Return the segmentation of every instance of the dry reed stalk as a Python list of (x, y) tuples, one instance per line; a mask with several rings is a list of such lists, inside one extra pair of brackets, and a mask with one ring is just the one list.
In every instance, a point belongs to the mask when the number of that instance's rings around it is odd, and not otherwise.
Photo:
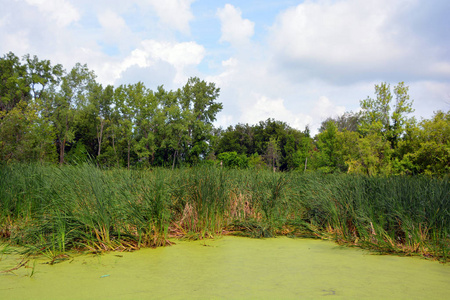
[(180, 226), (184, 228), (188, 228), (195, 229), (197, 225), (198, 221), (198, 218), (197, 213), (192, 204), (186, 203), (181, 220), (180, 221)]
[(29, 261), (29, 260), (22, 259), (22, 260), (17, 266), (7, 270), (1, 271), (0, 272), (1, 273), (8, 273), (18, 269), (26, 265)]
[(244, 194), (240, 193), (238, 195), (234, 194), (233, 196), (230, 196), (231, 201), (230, 205), (230, 209), (228, 215), (230, 217), (233, 219), (244, 219), (252, 215), (253, 211), (250, 206), (250, 202), (246, 200), (245, 199)]

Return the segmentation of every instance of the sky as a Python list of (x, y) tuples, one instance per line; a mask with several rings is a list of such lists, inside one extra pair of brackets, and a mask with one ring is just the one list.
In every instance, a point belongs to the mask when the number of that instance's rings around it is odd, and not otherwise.
[(97, 81), (105, 85), (133, 84), (140, 81), (153, 90), (162, 84), (167, 90), (181, 88), (190, 77), (196, 76), (208, 82), (213, 82), (221, 89), (219, 100), (224, 108), (217, 116), (216, 126), (225, 127), (239, 123), (255, 124), (268, 118), (284, 121), (293, 127), (302, 130), (308, 125), (312, 133), (316, 133), (322, 121), (329, 117), (335, 117), (347, 111), (358, 111), (360, 100), (374, 96), (374, 85), (385, 81), (392, 87), (403, 81), (408, 87), (417, 119), (430, 118), (436, 110), (450, 111), (450, 0), (338, 0), (280, 1), (258, 0), (233, 1), (179, 0), (0, 0), (0, 56), (11, 52), (20, 57), (27, 54), (61, 64), (69, 71), (78, 62), (86, 65), (97, 74)]

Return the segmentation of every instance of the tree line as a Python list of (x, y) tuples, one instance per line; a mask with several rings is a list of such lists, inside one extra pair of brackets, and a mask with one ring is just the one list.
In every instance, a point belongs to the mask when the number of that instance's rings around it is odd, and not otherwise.
[(207, 83), (197, 78), (190, 78), (183, 87), (175, 91), (166, 91), (162, 85), (153, 91), (146, 87), (142, 82), (114, 87), (110, 85), (104, 86), (96, 82), (94, 73), (85, 65), (77, 64), (68, 72), (60, 65), (53, 65), (47, 60), (43, 60), (27, 55), (21, 60), (11, 52), (0, 60), (1, 79), (0, 88), (0, 156), (2, 161), (44, 161), (64, 163), (73, 162), (89, 155), (102, 165), (107, 166), (158, 165), (197, 164), (211, 151), (209, 143), (213, 136), (213, 124), (217, 114), (222, 108), (222, 104), (216, 101), (220, 90), (214, 83)]
[(375, 97), (360, 101), (361, 109), (357, 112), (348, 112), (341, 116), (327, 119), (323, 122), (318, 134), (312, 137), (308, 126), (303, 131), (290, 127), (287, 123), (271, 119), (262, 121), (255, 125), (239, 124), (223, 129), (214, 127), (213, 123), (223, 107), (218, 100), (220, 89), (213, 83), (206, 82), (196, 77), (190, 78), (182, 88), (168, 91), (161, 85), (154, 91), (148, 88), (141, 82), (115, 87), (111, 85), (104, 86), (96, 81), (96, 76), (86, 65), (76, 64), (70, 71), (66, 71), (61, 64), (52, 65), (50, 61), (25, 55), (22, 59), (10, 52), (0, 58), (0, 162), (19, 161), (25, 162), (36, 161), (64, 164), (82, 161), (89, 157), (102, 167), (141, 167), (162, 166), (169, 167), (214, 164), (232, 168), (269, 168), (275, 170), (315, 170), (326, 173), (342, 172), (372, 175), (405, 174), (434, 174), (441, 175), (450, 173), (450, 112), (437, 111), (432, 118), (419, 121), (409, 116), (413, 111), (413, 101), (409, 98), (407, 86), (402, 82), (392, 88), (387, 82), (375, 86)]

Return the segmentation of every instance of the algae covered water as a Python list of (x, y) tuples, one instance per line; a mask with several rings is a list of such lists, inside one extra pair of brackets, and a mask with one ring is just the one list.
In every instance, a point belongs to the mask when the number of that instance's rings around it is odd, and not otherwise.
[[(71, 260), (54, 265), (44, 264), (45, 260), (37, 260), (33, 271), (31, 260), (26, 267), (10, 272), (0, 274), (0, 299), (221, 299), (313, 299), (322, 298), (369, 299), (448, 299), (450, 292), (450, 266), (418, 258), (375, 255), (363, 250), (337, 246), (331, 242), (319, 240), (279, 238), (269, 239), (254, 239), (235, 237), (224, 237), (213, 240), (191, 241), (177, 241), (175, 246), (121, 253), (113, 252), (107, 254), (74, 256)], [(6, 270), (17, 265), (21, 258), (13, 255), (3, 255), (0, 264), (0, 270)]]

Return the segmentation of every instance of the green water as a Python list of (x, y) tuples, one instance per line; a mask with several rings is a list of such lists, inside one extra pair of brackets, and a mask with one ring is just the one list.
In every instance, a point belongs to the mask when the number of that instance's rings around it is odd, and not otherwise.
[[(450, 299), (450, 266), (417, 258), (373, 255), (366, 251), (338, 246), (331, 242), (318, 240), (281, 238), (269, 239), (254, 239), (234, 237), (225, 237), (214, 240), (187, 242), (180, 242), (169, 248), (145, 249), (131, 253), (110, 253), (99, 256), (92, 255), (76, 256), (73, 260), (53, 265), (43, 264), (43, 260), (36, 261), (34, 273), (30, 279), (32, 268), (22, 268), (12, 273), (0, 273), (0, 299), (221, 299), (306, 299), (329, 298), (356, 299)], [(0, 271), (14, 267), (21, 260), (16, 256), (3, 254), (0, 264)], [(33, 267), (31, 260), (27, 265)]]

